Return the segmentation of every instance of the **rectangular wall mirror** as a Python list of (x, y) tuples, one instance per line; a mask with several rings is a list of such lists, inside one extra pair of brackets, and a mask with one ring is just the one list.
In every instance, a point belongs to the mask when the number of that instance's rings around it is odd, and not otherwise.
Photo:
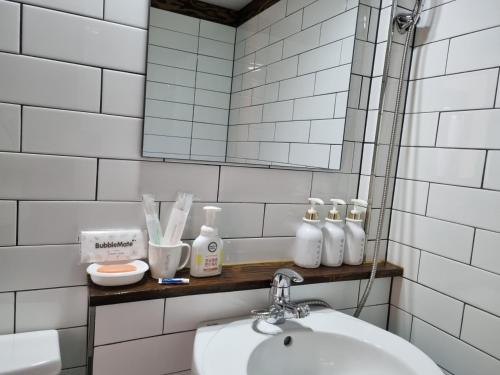
[(353, 61), (358, 10), (357, 1), (331, 0), (330, 14), (319, 13), (305, 1), (206, 1), (213, 3), (235, 6), (242, 9), (230, 9), (199, 2), (186, 2), (206, 5), (205, 9), (189, 9), (174, 1), (153, 1), (150, 11), (143, 147), (143, 156), (188, 160), (317, 168), (340, 170)]

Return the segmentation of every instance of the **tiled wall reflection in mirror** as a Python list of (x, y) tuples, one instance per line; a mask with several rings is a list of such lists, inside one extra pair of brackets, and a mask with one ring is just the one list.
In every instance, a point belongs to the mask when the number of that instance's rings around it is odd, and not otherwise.
[(350, 8), (347, 1), (338, 1), (338, 6), (328, 14), (318, 13), (302, 7), (286, 6), (286, 2), (281, 1), (236, 28), (207, 21), (151, 7), (149, 31), (143, 155), (166, 158), (334, 169), (340, 169), (358, 7)]

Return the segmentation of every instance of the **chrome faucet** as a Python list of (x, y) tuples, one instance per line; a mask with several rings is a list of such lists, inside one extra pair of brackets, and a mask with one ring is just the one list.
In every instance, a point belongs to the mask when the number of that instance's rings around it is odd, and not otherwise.
[(292, 282), (299, 283), (303, 282), (303, 277), (298, 273), (291, 269), (283, 268), (277, 270), (274, 275), (269, 295), (270, 307), (266, 310), (252, 310), (252, 314), (256, 319), (263, 320), (271, 324), (282, 324), (286, 319), (297, 318), (303, 318), (309, 315), (310, 312), (309, 305), (302, 303), (295, 304), (291, 302), (290, 295), (290, 287)]

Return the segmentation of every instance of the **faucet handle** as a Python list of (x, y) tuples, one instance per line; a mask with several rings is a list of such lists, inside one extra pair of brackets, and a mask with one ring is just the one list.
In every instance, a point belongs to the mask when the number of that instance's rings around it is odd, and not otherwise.
[(274, 279), (280, 279), (282, 275), (283, 276), (284, 276), (290, 280), (297, 283), (300, 283), (304, 281), (303, 277), (297, 272), (295, 270), (287, 268), (281, 268), (274, 272)]

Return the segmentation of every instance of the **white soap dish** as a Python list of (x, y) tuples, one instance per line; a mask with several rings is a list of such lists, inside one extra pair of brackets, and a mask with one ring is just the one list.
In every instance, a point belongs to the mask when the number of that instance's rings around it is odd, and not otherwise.
[(138, 282), (143, 278), (144, 274), (149, 268), (148, 264), (140, 260), (136, 260), (128, 262), (123, 262), (120, 264), (135, 266), (136, 270), (125, 272), (115, 272), (111, 273), (107, 272), (100, 272), (97, 270), (105, 264), (99, 263), (94, 263), (88, 266), (87, 271), (91, 278), (91, 279), (95, 284), (103, 286), (119, 286), (132, 284)]

